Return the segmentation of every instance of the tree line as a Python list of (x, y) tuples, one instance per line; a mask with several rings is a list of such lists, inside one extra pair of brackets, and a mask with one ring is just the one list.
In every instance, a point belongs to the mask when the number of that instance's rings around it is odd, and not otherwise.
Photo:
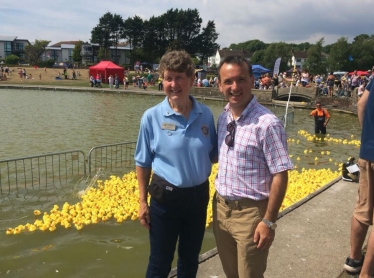
[(290, 64), (293, 53), (305, 51), (308, 55), (307, 62), (302, 66), (313, 74), (321, 74), (332, 71), (346, 71), (350, 72), (356, 70), (367, 70), (372, 68), (374, 64), (374, 35), (361, 34), (353, 38), (352, 43), (349, 43), (347, 37), (341, 37), (334, 43), (324, 46), (324, 38), (319, 39), (314, 45), (307, 42), (298, 44), (281, 42), (272, 43), (268, 44), (256, 39), (236, 44), (231, 44), (227, 49), (244, 50), (252, 53), (251, 64), (260, 64), (269, 69), (273, 69), (274, 63), (277, 58), (281, 57), (280, 71), (286, 71), (290, 69)]
[[(98, 25), (93, 28), (91, 32), (91, 43), (96, 43), (100, 45), (99, 56), (100, 59), (110, 58), (109, 47), (116, 47), (121, 40), (125, 40), (129, 43), (131, 50), (131, 65), (136, 60), (142, 60), (151, 63), (157, 63), (163, 54), (169, 50), (185, 50), (193, 56), (198, 58), (203, 61), (214, 54), (219, 47), (216, 41), (218, 37), (216, 30), (214, 21), (209, 20), (205, 26), (202, 26), (202, 20), (197, 9), (169, 9), (167, 12), (159, 16), (153, 16), (147, 20), (144, 20), (138, 16), (129, 17), (125, 20), (119, 15), (108, 12), (103, 15), (99, 20)], [(119, 58), (115, 55), (113, 56)]]

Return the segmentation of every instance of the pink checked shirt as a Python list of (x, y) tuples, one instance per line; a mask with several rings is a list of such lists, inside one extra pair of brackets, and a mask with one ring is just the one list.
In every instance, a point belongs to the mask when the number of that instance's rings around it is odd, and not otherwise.
[(225, 142), (225, 138), (229, 133), (227, 130), (227, 124), (233, 120), (229, 104), (225, 106), (224, 110), (219, 117), (217, 130), (218, 134), (219, 169), (215, 182), (215, 186), (218, 193), (225, 198), (232, 200), (243, 198), (249, 198), (255, 200), (262, 200), (268, 198), (272, 181), (273, 174), (292, 169), (293, 165), (288, 155), (287, 140), (287, 136), (282, 123), (272, 112), (258, 103), (254, 96), (241, 115), (236, 121), (236, 131), (233, 147), (228, 147)]

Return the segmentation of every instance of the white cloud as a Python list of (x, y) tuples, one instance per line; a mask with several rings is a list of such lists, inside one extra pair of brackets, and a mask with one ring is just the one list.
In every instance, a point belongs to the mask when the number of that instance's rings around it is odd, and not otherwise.
[(92, 29), (98, 24), (99, 18), (107, 12), (119, 14), (125, 19), (137, 15), (145, 19), (163, 14), (169, 9), (198, 9), (204, 26), (208, 20), (214, 20), (219, 37), (217, 41), (222, 47), (227, 47), (232, 43), (244, 42), (249, 40), (258, 39), (267, 43), (284, 41), (288, 43), (315, 42), (324, 36), (326, 45), (332, 43), (342, 36), (352, 41), (355, 36), (362, 34), (372, 34), (374, 19), (364, 11), (371, 6), (371, 0), (342, 1), (330, 0), (309, 1), (301, 0), (230, 0), (197, 0), (181, 1), (161, 0), (157, 1), (151, 0), (126, 1), (120, 0), (103, 1), (93, 0), (89, 1), (67, 0), (56, 2), (37, 0), (19, 0), (17, 1), (4, 1), (0, 10), (1, 26), (0, 35), (8, 35), (32, 41), (39, 39), (49, 40), (55, 43), (65, 40), (78, 40), (89, 41)]

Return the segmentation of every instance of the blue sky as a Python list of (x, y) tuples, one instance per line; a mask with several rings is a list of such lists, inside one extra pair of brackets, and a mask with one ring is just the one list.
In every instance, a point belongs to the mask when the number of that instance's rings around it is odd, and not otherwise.
[(187, 0), (170, 1), (166, 0), (139, 0), (135, 1), (121, 0), (100, 1), (96, 0), (66, 0), (56, 1), (34, 0), (18, 0), (16, 1), (1, 1), (0, 16), (0, 35), (16, 36), (20, 39), (28, 39), (31, 43), (36, 39), (50, 40), (52, 44), (60, 41), (75, 40), (89, 41), (92, 29), (98, 24), (99, 18), (107, 12), (119, 14), (125, 19), (136, 15), (148, 20), (152, 15), (159, 16), (171, 8), (188, 9), (198, 9), (204, 26), (208, 20), (214, 20), (219, 34), (217, 42), (222, 47), (227, 47), (232, 43), (237, 43), (255, 39), (258, 39), (267, 43), (276, 42), (298, 43), (305, 42), (314, 43), (324, 36), (326, 45), (332, 43), (341, 37), (347, 37), (350, 42), (359, 34), (374, 34), (374, 18), (372, 14), (373, 0), (317, 0), (311, 1), (297, 0)]

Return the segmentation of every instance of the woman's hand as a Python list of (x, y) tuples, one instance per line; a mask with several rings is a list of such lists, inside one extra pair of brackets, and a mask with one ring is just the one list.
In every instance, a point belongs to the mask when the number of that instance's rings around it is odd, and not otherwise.
[(148, 229), (149, 230), (150, 228), (150, 224), (149, 207), (147, 203), (145, 202), (140, 202), (139, 211), (139, 218), (141, 225)]

